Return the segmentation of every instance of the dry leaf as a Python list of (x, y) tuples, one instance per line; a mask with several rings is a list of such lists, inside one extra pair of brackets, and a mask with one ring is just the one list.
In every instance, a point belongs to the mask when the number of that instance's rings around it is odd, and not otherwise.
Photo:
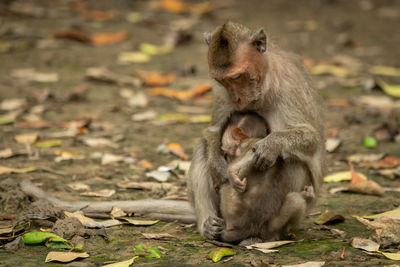
[(74, 260), (78, 258), (85, 258), (89, 257), (89, 254), (86, 252), (79, 253), (75, 252), (58, 252), (52, 251), (54, 252), (49, 252), (46, 258), (45, 262), (57, 261), (60, 262), (69, 262)]
[(355, 154), (348, 157), (348, 159), (349, 161), (358, 163), (363, 162), (377, 161), (381, 159), (386, 155), (382, 153), (378, 153), (380, 154)]
[(314, 75), (330, 74), (331, 75), (338, 77), (347, 77), (355, 73), (351, 70), (344, 67), (334, 65), (320, 64), (322, 65), (317, 65), (311, 68), (310, 73)]
[(29, 81), (44, 83), (49, 83), (58, 82), (59, 80), (59, 75), (56, 73), (44, 73), (38, 72), (35, 70), (31, 68), (26, 68), (28, 69), (14, 69), (11, 73), (11, 77), (31, 82)]
[(161, 0), (160, 3), (160, 7), (165, 10), (169, 12), (176, 13), (184, 13), (188, 11), (188, 7), (185, 3), (180, 0)]
[(101, 161), (101, 165), (105, 165), (119, 162), (123, 162), (124, 161), (124, 157), (123, 156), (107, 153), (105, 153), (102, 157)]
[(190, 89), (186, 90), (177, 90), (166, 88), (158, 87), (150, 89), (149, 88), (146, 92), (150, 95), (160, 95), (164, 96), (181, 100), (186, 100), (194, 98), (203, 94), (211, 90), (211, 85), (207, 83), (208, 84), (202, 84), (195, 86)]
[(315, 223), (319, 225), (330, 223), (333, 223), (342, 222), (346, 219), (341, 215), (328, 210), (324, 210), (326, 211), (318, 217), (318, 218), (314, 220), (314, 224)]
[(153, 166), (151, 162), (144, 160), (140, 160), (138, 163), (140, 166), (146, 169), (151, 169)]
[(388, 178), (393, 179), (397, 178), (395, 177), (400, 177), (400, 167), (396, 169), (390, 169), (380, 170), (378, 171), (379, 175), (381, 175)]
[(10, 158), (10, 157), (14, 156), (14, 154), (11, 148), (6, 148), (2, 150), (0, 150), (0, 159)]
[(122, 224), (119, 220), (111, 219), (109, 220), (108, 220), (97, 222), (99, 221), (91, 222), (86, 222), (84, 225), (85, 227), (90, 228), (106, 228), (120, 225)]
[(127, 216), (127, 215), (122, 209), (117, 207), (113, 207), (110, 213), (110, 214), (112, 218), (116, 218), (120, 217)]
[(11, 168), (4, 166), (0, 166), (0, 175), (4, 174), (17, 173), (26, 173), (36, 171), (36, 169), (35, 167), (31, 167), (19, 169), (15, 168)]
[(90, 191), (90, 187), (86, 184), (78, 182), (74, 183), (67, 184), (68, 188), (69, 186), (72, 190), (81, 191)]
[(369, 69), (370, 73), (377, 75), (392, 76), (400, 76), (400, 68), (396, 68), (385, 66), (374, 66)]
[(326, 261), (309, 261), (311, 262), (306, 262), (301, 264), (289, 265), (282, 265), (282, 267), (319, 267), (324, 266), (325, 262)]
[(109, 33), (100, 33), (94, 34), (91, 36), (91, 40), (92, 44), (97, 45), (103, 45), (119, 43), (125, 41), (128, 37), (128, 33), (125, 31), (121, 32)]
[(274, 250), (273, 248), (276, 248), (287, 244), (294, 243), (294, 241), (274, 241), (272, 242), (256, 243), (245, 247), (248, 249), (255, 249), (267, 254), (267, 253), (271, 253), (278, 252), (278, 250)]
[(153, 171), (146, 173), (146, 177), (149, 177), (154, 179), (158, 181), (159, 182), (167, 182), (170, 177), (171, 177), (171, 173), (168, 171)]
[(79, 195), (85, 196), (96, 197), (106, 197), (106, 198), (110, 197), (115, 194), (116, 191), (115, 190), (107, 189), (104, 189), (100, 190), (95, 192), (95, 191), (84, 192)]
[(154, 110), (150, 110), (140, 113), (133, 114), (131, 117), (132, 120), (135, 121), (139, 122), (140, 121), (145, 121), (152, 120), (156, 118), (157, 114)]
[(173, 239), (177, 238), (168, 233), (142, 233), (143, 236), (148, 239), (155, 239), (160, 240), (169, 239)]
[(120, 218), (131, 224), (137, 226), (150, 226), (155, 224), (159, 222), (161, 220), (141, 220), (125, 218)]
[(119, 146), (118, 144), (107, 139), (103, 138), (85, 138), (81, 140), (84, 141), (82, 142), (91, 147), (105, 147), (118, 148)]
[(151, 56), (147, 54), (141, 52), (135, 51), (131, 51), (133, 52), (123, 52), (119, 54), (118, 58), (118, 62), (122, 64), (133, 63), (141, 63), (148, 62), (151, 60)]
[(179, 157), (184, 160), (186, 160), (188, 159), (188, 155), (185, 153), (183, 148), (180, 144), (176, 143), (169, 143), (167, 146), (168, 150), (173, 154)]
[(352, 192), (367, 194), (380, 196), (384, 194), (385, 190), (385, 189), (375, 182), (371, 180), (367, 180), (366, 178), (359, 175), (359, 174), (355, 172), (353, 167), (350, 161), (349, 160), (349, 164), (351, 171), (352, 179), (350, 184), (348, 190)]
[(134, 257), (126, 261), (118, 262), (111, 264), (104, 265), (101, 267), (130, 267), (136, 258), (140, 257), (138, 256), (134, 256)]
[(82, 14), (85, 20), (93, 20), (102, 22), (111, 20), (117, 17), (117, 16), (119, 12), (115, 10), (101, 11), (103, 10), (93, 10), (87, 11), (87, 9), (84, 13), (83, 11)]
[(379, 248), (379, 244), (369, 239), (355, 237), (355, 238), (352, 239), (351, 244), (352, 247), (362, 249), (366, 251), (373, 252), (377, 251)]
[(73, 213), (66, 211), (64, 211), (65, 216), (68, 218), (77, 218), (82, 224), (83, 225), (88, 224), (86, 223), (90, 223), (97, 222), (91, 218), (84, 216), (82, 211), (77, 211)]
[(17, 121), (16, 126), (20, 128), (25, 128), (38, 129), (47, 128), (51, 126), (51, 123), (47, 121), (41, 120), (35, 120), (37, 121), (32, 121), (18, 122)]
[(151, 190), (157, 190), (170, 191), (173, 186), (173, 184), (169, 183), (148, 182), (129, 182), (127, 183), (117, 183), (117, 185), (119, 188), (128, 189), (132, 189)]
[(385, 110), (389, 110), (395, 108), (399, 108), (400, 106), (400, 100), (394, 101), (391, 97), (384, 95), (381, 96), (377, 95), (363, 95), (359, 97), (358, 98), (358, 103), (362, 105), (368, 106), (372, 108), (382, 109)]
[(173, 82), (176, 78), (176, 74), (174, 73), (164, 74), (164, 75), (157, 72), (146, 71), (140, 70), (136, 70), (136, 75), (142, 80), (145, 85), (156, 86), (160, 86), (167, 85)]
[(372, 236), (374, 240), (378, 242), (382, 247), (387, 247), (400, 244), (400, 213), (392, 213), (381, 216), (373, 221), (368, 220), (360, 217), (359, 216), (355, 216), (357, 220), (371, 229), (375, 231)]
[(209, 115), (195, 115), (189, 116), (184, 114), (174, 113), (170, 113), (166, 114), (161, 114), (158, 118), (161, 122), (170, 123), (207, 123), (211, 122), (211, 116)]
[(331, 153), (332, 152), (333, 152), (339, 147), (341, 143), (341, 139), (337, 138), (329, 138), (327, 139), (326, 140), (325, 145), (326, 151)]
[(387, 258), (391, 260), (393, 260), (400, 261), (400, 251), (396, 253), (391, 253), (383, 252), (378, 250), (377, 252), (382, 254), (383, 255)]
[(141, 86), (141, 82), (138, 78), (125, 75), (119, 74), (112, 72), (105, 68), (101, 67), (94, 67), (86, 69), (86, 74), (85, 74), (88, 79), (105, 82), (110, 83), (115, 83), (122, 86), (125, 85), (130, 86), (137, 87)]
[(62, 30), (55, 33), (54, 33), (52, 37), (56, 39), (68, 39), (84, 43), (90, 43), (91, 41), (91, 40), (86, 33), (77, 30), (71, 29), (67, 30)]
[(58, 156), (55, 159), (56, 162), (60, 162), (65, 160), (69, 160), (84, 159), (84, 157), (80, 155), (76, 152), (62, 151), (57, 150), (53, 152), (55, 153), (54, 154)]
[[(324, 182), (330, 183), (331, 182), (338, 182), (347, 181), (352, 179), (352, 175), (351, 171), (341, 171), (343, 172), (338, 172), (333, 174), (327, 175), (329, 176), (324, 177)], [(364, 174), (360, 173), (357, 173), (358, 175), (366, 180), (367, 178)]]
[(26, 99), (22, 98), (14, 98), (12, 99), (4, 99), (0, 104), (0, 109), (3, 110), (8, 111), (24, 108), (26, 105), (27, 104)]
[(359, 165), (362, 167), (366, 167), (374, 169), (384, 169), (389, 168), (389, 169), (398, 167), (399, 165), (400, 167), (400, 159), (388, 156), (381, 160), (368, 162), (364, 162)]
[(346, 99), (334, 98), (336, 99), (329, 99), (328, 101), (328, 105), (334, 107), (349, 107), (350, 105), (348, 100)]

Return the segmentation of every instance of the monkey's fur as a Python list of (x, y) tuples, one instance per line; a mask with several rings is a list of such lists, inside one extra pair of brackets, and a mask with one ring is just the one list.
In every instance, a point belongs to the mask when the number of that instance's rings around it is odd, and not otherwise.
[[(285, 185), (281, 180), (280, 173), (281, 167), (279, 163), (265, 171), (260, 171), (253, 168), (245, 170), (241, 168), (247, 160), (252, 160), (246, 152), (250, 150), (253, 144), (267, 135), (268, 131), (265, 121), (255, 114), (238, 114), (234, 113), (223, 133), (221, 143), (221, 148), (232, 162), (228, 166), (229, 183), (225, 183), (220, 186), (220, 208), (221, 216), (225, 223), (225, 228), (222, 232), (221, 241), (234, 243), (250, 238), (259, 238), (263, 240), (275, 240), (296, 225), (304, 215), (308, 204), (312, 203), (314, 196), (312, 186), (305, 186), (303, 192), (287, 192)], [(282, 198), (281, 195), (287, 193), (286, 197)], [(270, 203), (270, 205), (263, 204)]]
[[(201, 235), (209, 239), (219, 239), (225, 228), (219, 210), (220, 204), (219, 197), (213, 186), (213, 182), (219, 180), (221, 185), (228, 180), (227, 162), (224, 158), (221, 148), (221, 138), (224, 127), (232, 114), (236, 111), (251, 111), (256, 113), (267, 122), (270, 132), (268, 136), (254, 143), (246, 153), (247, 160), (241, 168), (248, 170), (250, 165), (262, 171), (272, 167), (271, 173), (276, 172), (272, 186), (269, 190), (273, 191), (280, 203), (292, 202), (297, 203), (299, 197), (292, 197), (291, 191), (297, 194), (302, 191), (305, 184), (310, 184), (318, 195), (324, 171), (324, 146), (323, 127), (319, 107), (316, 101), (316, 93), (307, 75), (293, 57), (271, 44), (267, 46), (266, 35), (262, 29), (254, 32), (238, 24), (229, 22), (217, 28), (212, 34), (205, 35), (209, 48), (208, 57), (210, 76), (218, 81), (223, 87), (214, 87), (214, 103), (211, 125), (203, 132), (203, 137), (195, 147), (188, 179), (188, 191), (190, 200), (195, 210), (198, 229)], [(260, 205), (271, 211), (278, 210), (281, 204), (262, 202)], [(285, 188), (284, 192), (279, 191), (279, 188)]]

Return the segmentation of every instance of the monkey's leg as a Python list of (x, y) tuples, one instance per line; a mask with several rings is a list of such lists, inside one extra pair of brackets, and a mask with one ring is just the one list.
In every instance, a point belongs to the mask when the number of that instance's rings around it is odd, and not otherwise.
[(295, 192), (289, 192), (286, 196), (279, 213), (277, 217), (272, 220), (269, 225), (269, 232), (275, 232), (279, 231), (279, 232), (285, 228), (285, 230), (290, 230), (290, 228), (296, 225), (305, 214), (307, 204), (304, 198), (301, 193)]
[(221, 235), (221, 239), (223, 242), (232, 243), (237, 243), (249, 237), (250, 231), (249, 233), (249, 229), (233, 229), (231, 230), (224, 230)]
[(191, 203), (194, 207), (197, 221), (198, 232), (207, 239), (217, 239), (224, 228), (224, 220), (218, 217), (219, 203), (219, 198), (214, 188), (212, 179), (207, 162), (207, 154), (206, 156), (207, 144), (203, 138), (195, 147), (192, 161), (188, 176), (188, 192)]

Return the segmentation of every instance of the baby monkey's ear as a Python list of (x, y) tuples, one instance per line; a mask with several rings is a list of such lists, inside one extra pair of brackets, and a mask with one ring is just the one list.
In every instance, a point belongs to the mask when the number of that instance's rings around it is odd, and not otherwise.
[(242, 128), (235, 128), (233, 131), (232, 135), (235, 140), (241, 142), (246, 139), (250, 137), (244, 132)]
[(212, 37), (212, 34), (210, 32), (205, 32), (203, 35), (206, 43), (208, 44), (206, 45), (209, 45)]
[(265, 30), (261, 28), (252, 35), (251, 40), (250, 40), (252, 45), (261, 53), (264, 53), (266, 50), (267, 41), (266, 39), (266, 35), (264, 31)]

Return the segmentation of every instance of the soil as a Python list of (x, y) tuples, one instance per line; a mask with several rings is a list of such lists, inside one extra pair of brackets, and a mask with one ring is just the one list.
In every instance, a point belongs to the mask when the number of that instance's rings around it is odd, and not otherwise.
[[(1, 160), (0, 165), (15, 168), (35, 167), (43, 171), (5, 174), (0, 175), (1, 209), (3, 215), (10, 214), (21, 216), (29, 211), (28, 204), (33, 201), (19, 190), (17, 184), (24, 179), (29, 179), (36, 185), (57, 198), (69, 200), (97, 200), (67, 186), (72, 183), (85, 183), (93, 191), (112, 188), (117, 192), (109, 198), (97, 198), (103, 200), (127, 200), (165, 197), (168, 192), (158, 190), (150, 191), (119, 188), (116, 183), (155, 181), (145, 176), (145, 171), (137, 162), (142, 159), (151, 162), (154, 169), (177, 159), (174, 155), (157, 153), (160, 144), (180, 143), (189, 156), (207, 123), (155, 123), (151, 121), (136, 122), (131, 119), (131, 115), (152, 109), (159, 114), (180, 113), (182, 106), (196, 108), (210, 112), (212, 93), (192, 100), (180, 101), (158, 96), (149, 96), (149, 107), (131, 107), (120, 94), (120, 89), (127, 88), (137, 91), (144, 91), (144, 87), (136, 88), (85, 80), (86, 68), (104, 66), (115, 73), (131, 75), (138, 69), (165, 72), (180, 69), (194, 69), (196, 73), (178, 77), (169, 87), (179, 89), (186, 89), (203, 82), (210, 82), (206, 61), (207, 48), (203, 40), (203, 32), (210, 31), (227, 20), (237, 21), (251, 28), (264, 27), (268, 34), (268, 40), (315, 63), (330, 63), (335, 56), (342, 55), (356, 59), (361, 64), (355, 78), (362, 81), (354, 85), (344, 84), (330, 76), (312, 76), (321, 94), (321, 103), (324, 107), (326, 129), (338, 128), (342, 143), (339, 148), (327, 156), (329, 173), (348, 170), (346, 158), (355, 153), (383, 153), (400, 158), (400, 143), (393, 140), (382, 141), (377, 148), (370, 149), (363, 146), (363, 138), (372, 134), (374, 129), (391, 120), (389, 112), (357, 105), (357, 100), (363, 95), (383, 96), (382, 90), (367, 92), (362, 88), (370, 76), (368, 68), (376, 65), (399, 66), (400, 52), (399, 48), (400, 6), (399, 1), (282, 0), (212, 1), (213, 10), (201, 18), (190, 30), (191, 40), (176, 47), (170, 54), (154, 56), (146, 63), (119, 64), (117, 59), (120, 52), (137, 50), (141, 42), (161, 44), (170, 27), (170, 22), (191, 17), (186, 14), (176, 14), (154, 8), (153, 1), (87, 1), (90, 10), (115, 10), (119, 14), (113, 19), (105, 22), (87, 20), (75, 9), (81, 1), (62, 0), (56, 1), (5, 1), (0, 4), (0, 100), (12, 98), (27, 98), (27, 106), (16, 122), (23, 121), (31, 106), (43, 105), (46, 109), (41, 118), (50, 122), (50, 127), (41, 129), (26, 128), (17, 123), (0, 126), (1, 130), (0, 149), (8, 148), (20, 152), (16, 156)], [(106, 229), (108, 241), (99, 235), (93, 235), (85, 241), (85, 249), (91, 257), (77, 261), (72, 266), (96, 266), (129, 259), (133, 256), (133, 246), (141, 244), (159, 248), (163, 254), (161, 259), (137, 258), (133, 266), (251, 266), (249, 262), (276, 264), (297, 264), (309, 261), (325, 261), (327, 266), (386, 266), (396, 262), (352, 248), (349, 243), (352, 237), (369, 237), (372, 233), (351, 216), (385, 212), (399, 206), (399, 192), (386, 192), (382, 197), (348, 193), (329, 194), (328, 190), (339, 184), (324, 184), (323, 191), (317, 204), (295, 233), (295, 243), (281, 247), (278, 253), (268, 254), (235, 246), (236, 255), (228, 262), (212, 263), (206, 256), (216, 246), (206, 242), (197, 232), (194, 226), (168, 222), (160, 222), (153, 226), (145, 227), (123, 225)], [(14, 135), (35, 132), (45, 139), (52, 133), (62, 131), (63, 123), (77, 120), (90, 122), (83, 136), (63, 138), (61, 147), (40, 148), (32, 146), (27, 150), (25, 145), (15, 142)], [(37, 45), (61, 29), (78, 29), (86, 33), (127, 31), (130, 37), (124, 42), (101, 46), (95, 46), (71, 40), (56, 40), (43, 49)], [(13, 251), (0, 250), (0, 266), (42, 266), (48, 252), (54, 250), (43, 246), (26, 246)], [(58, 72), (60, 81), (53, 83), (25, 82), (10, 75), (13, 69), (32, 68), (41, 72)], [(344, 222), (317, 228), (313, 221), (326, 208), (346, 217)], [(114, 153), (134, 159), (134, 163), (124, 162), (102, 165), (93, 153)], [(400, 187), (400, 180), (386, 178), (369, 169), (357, 168), (371, 179), (386, 187)], [(107, 138), (117, 143), (118, 147), (97, 148), (84, 145), (81, 139), (86, 136)], [(28, 3), (45, 11), (43, 15), (28, 15), (10, 11), (9, 7), (17, 2)], [(76, 152), (84, 158), (80, 159), (55, 162), (56, 151)], [(164, 240), (145, 239), (141, 233), (166, 233), (177, 238)], [(129, 23), (124, 17), (130, 12), (139, 12), (147, 18), (137, 23)], [(69, 98), (71, 92), (81, 85), (88, 85), (89, 89), (86, 95)], [(171, 181), (180, 188), (179, 193), (185, 192), (185, 181), (174, 176)], [(327, 105), (331, 99), (345, 99), (350, 104), (343, 106)], [(346, 232), (345, 237), (339, 237), (330, 232), (331, 227)], [(400, 77), (392, 77), (387, 80), (392, 83), (400, 83)], [(44, 100), (36, 97), (46, 92), (52, 96)], [(51, 210), (51, 216), (62, 217), (58, 211)], [(11, 48), (2, 51), (3, 43), (11, 44)], [(46, 266), (61, 265), (46, 262)], [(2, 220), (1, 226), (11, 222)], [(31, 230), (39, 230), (33, 224)], [(345, 248), (344, 259), (340, 257)]]

